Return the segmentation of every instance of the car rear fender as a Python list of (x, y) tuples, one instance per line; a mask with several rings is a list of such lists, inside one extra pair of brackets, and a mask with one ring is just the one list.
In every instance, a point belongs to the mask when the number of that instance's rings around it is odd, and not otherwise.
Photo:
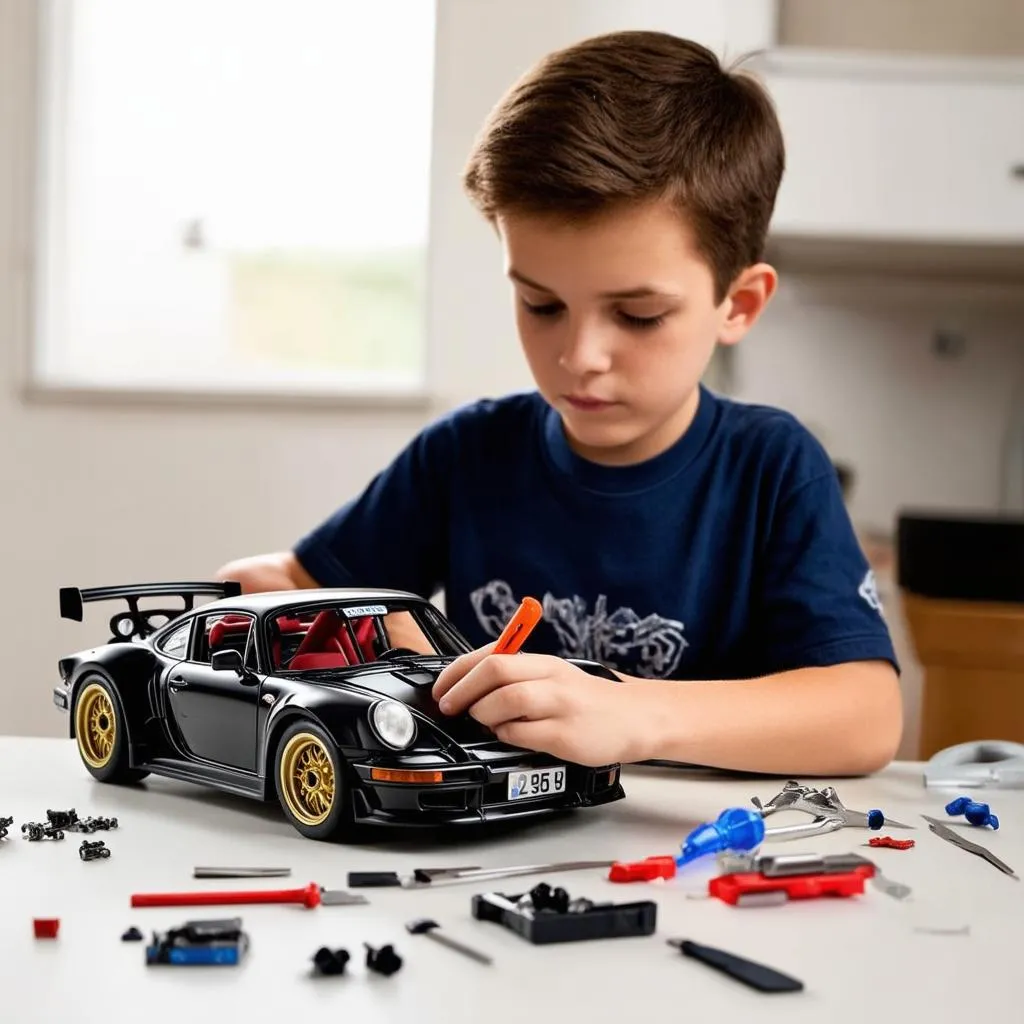
[(75, 717), (73, 711), (78, 692), (88, 678), (98, 676), (108, 683), (117, 696), (129, 745), (129, 765), (134, 766), (145, 761), (144, 724), (150, 716), (150, 701), (149, 682), (154, 672), (155, 656), (146, 646), (127, 643), (118, 643), (99, 647), (59, 660), (58, 666), (63, 678), (68, 681), (69, 709), (68, 735), (75, 739)]

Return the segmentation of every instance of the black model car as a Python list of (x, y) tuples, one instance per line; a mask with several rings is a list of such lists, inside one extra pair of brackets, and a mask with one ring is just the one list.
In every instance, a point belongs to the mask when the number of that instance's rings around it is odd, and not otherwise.
[[(104, 782), (133, 782), (151, 773), (198, 783), (263, 800), (277, 799), (295, 828), (310, 839), (343, 836), (347, 827), (362, 822), (402, 825), (462, 824), (607, 803), (624, 797), (617, 763), (591, 768), (507, 745), (469, 715), (444, 716), (430, 693), (442, 668), (471, 647), (434, 605), (414, 594), (385, 590), (320, 589), (243, 595), (237, 583), (179, 582), (88, 589), (64, 588), (60, 592), (61, 617), (82, 621), (84, 602), (120, 599), (129, 607), (111, 617), (109, 641), (61, 659), (54, 703), (69, 713), (69, 731), (90, 774)], [(143, 609), (144, 599), (180, 597), (185, 607)], [(615, 678), (603, 665), (573, 660), (591, 674)], [(196, 595), (216, 598), (196, 606)]]

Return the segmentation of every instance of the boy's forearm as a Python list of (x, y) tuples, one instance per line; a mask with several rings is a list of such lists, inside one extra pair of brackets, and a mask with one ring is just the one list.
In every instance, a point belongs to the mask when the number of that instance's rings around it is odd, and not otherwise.
[(897, 675), (887, 662), (860, 662), (824, 668), (802, 669), (750, 680), (678, 682), (623, 677), (646, 707), (651, 732), (638, 759), (663, 759), (739, 770), (794, 775), (861, 775), (880, 770), (894, 758), (902, 732), (902, 707)]

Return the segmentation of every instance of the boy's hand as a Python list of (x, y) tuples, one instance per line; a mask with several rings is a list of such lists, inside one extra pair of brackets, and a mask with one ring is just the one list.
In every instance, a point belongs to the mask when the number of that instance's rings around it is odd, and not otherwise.
[(442, 671), (431, 692), (445, 714), (467, 713), (493, 731), (501, 741), (528, 749), (543, 751), (572, 762), (593, 766), (644, 759), (640, 748), (647, 731), (639, 689), (590, 675), (559, 657), (537, 654), (494, 655), (493, 643), (462, 656)]

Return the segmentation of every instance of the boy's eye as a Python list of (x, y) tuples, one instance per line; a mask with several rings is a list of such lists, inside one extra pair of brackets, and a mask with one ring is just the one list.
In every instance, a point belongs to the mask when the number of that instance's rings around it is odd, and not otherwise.
[(564, 307), (563, 303), (557, 302), (536, 305), (528, 303), (525, 299), (520, 299), (525, 310), (532, 315), (540, 317), (552, 317), (561, 312)]
[(622, 322), (629, 327), (641, 330), (655, 328), (659, 326), (665, 321), (665, 314), (649, 317), (641, 317), (632, 315), (623, 311), (619, 311), (618, 315)]

